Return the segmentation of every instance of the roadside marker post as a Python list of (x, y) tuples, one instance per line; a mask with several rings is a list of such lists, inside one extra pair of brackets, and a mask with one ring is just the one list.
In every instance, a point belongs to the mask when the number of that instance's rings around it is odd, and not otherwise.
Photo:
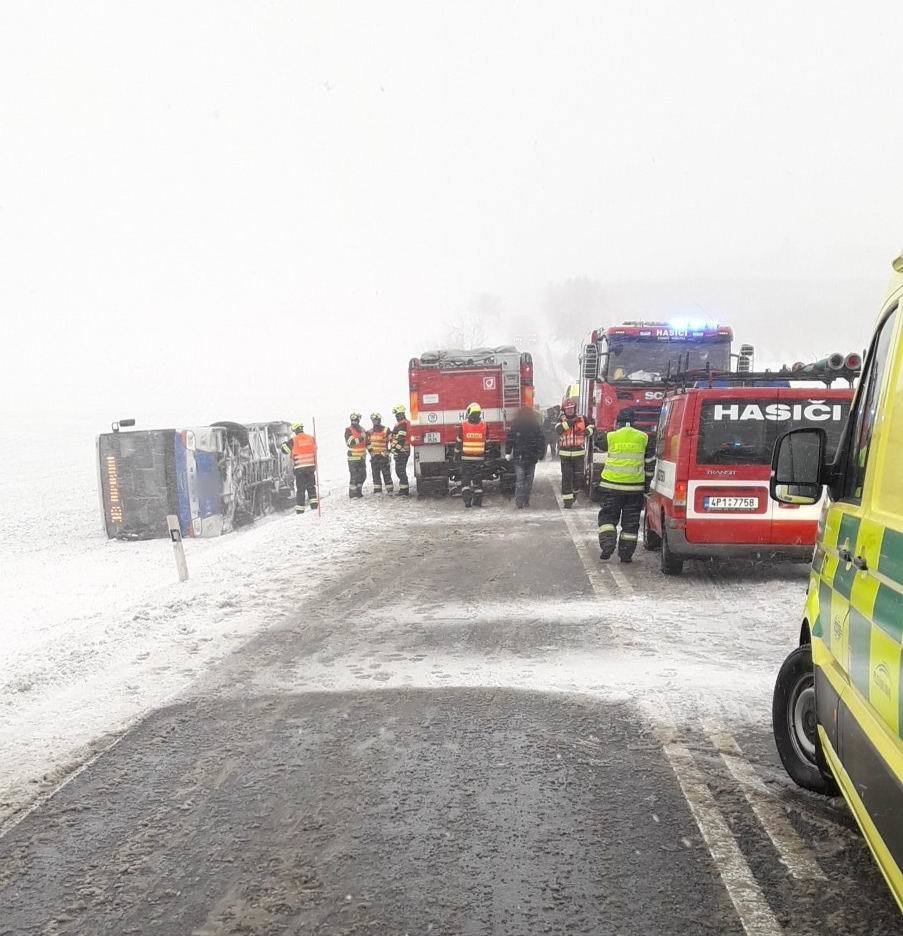
[(177, 515), (167, 515), (167, 522), (169, 534), (173, 545), (174, 552), (177, 570), (180, 582), (187, 581), (189, 576), (187, 564), (179, 521)]
[(322, 519), (322, 511), (319, 480), (318, 455), (319, 455), (317, 441), (316, 418), (312, 416), (312, 425), (315, 444), (315, 479), (317, 498), (317, 504), (318, 518)]

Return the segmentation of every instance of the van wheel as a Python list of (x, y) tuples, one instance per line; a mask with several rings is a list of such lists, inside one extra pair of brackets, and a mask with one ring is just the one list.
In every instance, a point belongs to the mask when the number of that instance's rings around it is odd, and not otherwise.
[(825, 762), (817, 732), (815, 689), (811, 651), (811, 645), (803, 645), (794, 650), (785, 660), (778, 674), (773, 696), (772, 715), (773, 732), (778, 753), (788, 774), (801, 787), (826, 796), (837, 796), (839, 789)]
[(646, 551), (655, 551), (661, 549), (662, 545), (662, 540), (660, 536), (651, 529), (648, 520), (648, 514), (644, 512), (643, 531), (643, 546)]
[(666, 529), (663, 524), (661, 542), (660, 563), (661, 571), (666, 575), (677, 576), (682, 574), (683, 570), (684, 560), (674, 556), (670, 548)]

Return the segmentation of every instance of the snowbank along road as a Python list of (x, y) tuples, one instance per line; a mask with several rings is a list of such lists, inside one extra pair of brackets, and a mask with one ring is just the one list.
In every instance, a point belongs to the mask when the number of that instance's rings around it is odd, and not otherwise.
[[(690, 565), (682, 579), (663, 579), (652, 557), (641, 552), (632, 566), (598, 564), (594, 510), (561, 511), (554, 491), (554, 466), (543, 467), (530, 512), (490, 496), (483, 511), (464, 512), (460, 501), (332, 500), (323, 519), (287, 517), (224, 540), (222, 559), (202, 565), (191, 585), (205, 595), (225, 565), (236, 608), (201, 602), (194, 640), (210, 635), (219, 650), (168, 686), (166, 700), (146, 689), (156, 673), (137, 664), (117, 692), (137, 694), (142, 703), (105, 724), (109, 747), (73, 774), (44, 742), (29, 750), (28, 719), (68, 706), (72, 723), (89, 700), (48, 677), (28, 704), (3, 699), (18, 727), (3, 737), (4, 753), (31, 750), (7, 779), (8, 817), (0, 843), (0, 933), (233, 934), (243, 933), (506, 934), (563, 933), (888, 934), (900, 931), (900, 919), (841, 801), (819, 799), (794, 787), (776, 761), (769, 725), (770, 695), (777, 668), (796, 637), (806, 578), (803, 567)], [(146, 595), (146, 640), (185, 609), (154, 606), (157, 593)], [(26, 772), (45, 764), (51, 776), (27, 811)], [(102, 674), (111, 651), (99, 648), (90, 672)], [(242, 549), (256, 550), (242, 580)], [(237, 639), (222, 647), (223, 619)]]

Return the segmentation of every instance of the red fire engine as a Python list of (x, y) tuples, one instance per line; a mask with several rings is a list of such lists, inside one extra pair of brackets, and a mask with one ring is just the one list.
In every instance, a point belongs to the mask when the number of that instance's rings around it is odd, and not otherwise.
[(458, 428), (464, 419), (466, 407), (474, 401), (481, 406), (488, 431), (486, 469), (483, 480), (499, 479), (503, 493), (513, 492), (514, 480), (510, 467), (504, 459), (506, 433), (518, 409), (533, 406), (534, 395), (532, 357), (510, 346), (463, 351), (453, 350), (426, 352), (409, 362), (411, 441), (418, 494), (433, 493), (448, 494), (449, 479), (456, 480), (459, 476), (460, 463), (454, 450)]
[[(715, 323), (694, 321), (648, 322), (631, 321), (618, 325), (594, 330), (583, 346), (580, 357), (579, 414), (593, 420), (599, 433), (615, 429), (617, 413), (628, 406), (636, 412), (636, 427), (652, 433), (658, 424), (668, 376), (679, 371), (694, 371), (709, 367), (720, 372), (731, 370), (732, 329)], [(604, 456), (597, 453), (588, 464), (590, 493), (596, 499)], [(740, 364), (748, 370), (752, 349), (744, 345)]]
[[(852, 382), (862, 364), (859, 354), (837, 355), (804, 369), (801, 365), (780, 372), (711, 374), (688, 387), (672, 387), (664, 400), (657, 433), (655, 475), (646, 502), (644, 525), (644, 548), (661, 550), (661, 570), (668, 575), (680, 575), (685, 559), (762, 557), (810, 560), (821, 507), (778, 504), (768, 498), (772, 451), (778, 438), (791, 429), (814, 426), (826, 429), (830, 446), (838, 443), (853, 395)], [(848, 378), (850, 389), (828, 389), (836, 378)], [(791, 386), (806, 381), (810, 386)]]

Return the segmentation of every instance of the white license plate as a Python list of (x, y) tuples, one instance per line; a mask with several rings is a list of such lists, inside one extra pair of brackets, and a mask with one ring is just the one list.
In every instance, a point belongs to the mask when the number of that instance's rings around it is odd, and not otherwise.
[(706, 496), (703, 501), (704, 509), (711, 511), (754, 511), (759, 509), (759, 497), (751, 496)]
[(424, 435), (424, 444), (435, 444), (441, 442), (441, 434), (438, 432), (425, 432)]

